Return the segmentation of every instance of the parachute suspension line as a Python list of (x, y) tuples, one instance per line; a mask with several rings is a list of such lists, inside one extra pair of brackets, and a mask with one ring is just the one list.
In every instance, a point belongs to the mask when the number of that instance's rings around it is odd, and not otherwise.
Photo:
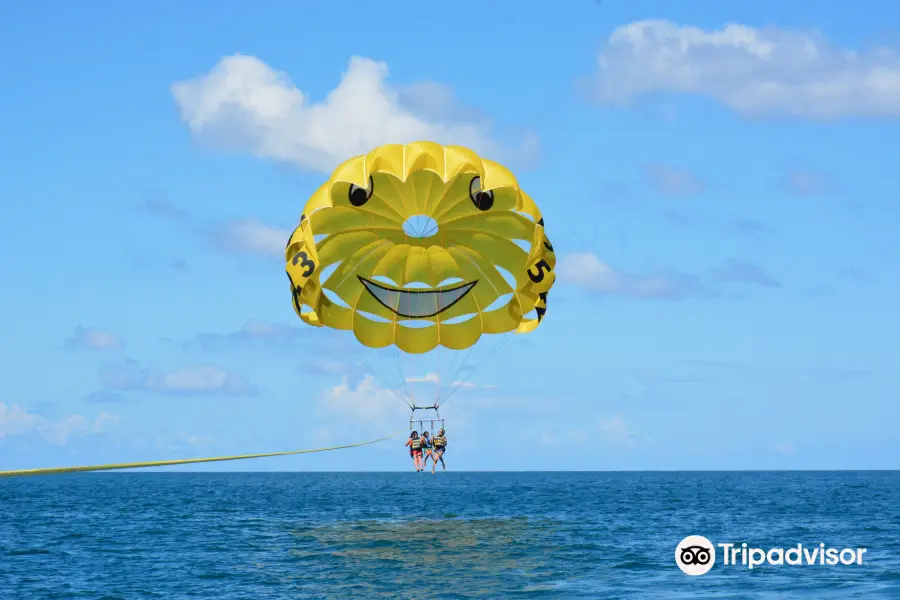
[[(379, 349), (367, 348), (361, 352), (361, 362), (371, 374), (378, 384), (384, 383), (393, 394), (406, 404), (411, 407), (413, 403), (406, 385), (405, 379), (400, 372), (400, 382), (392, 381), (393, 377), (389, 375), (386, 369), (378, 369), (368, 362), (364, 356), (366, 350), (371, 350), (372, 354), (371, 358), (377, 358), (377, 350), (384, 350), (386, 353), (391, 351), (387, 349)], [(383, 244), (378, 245), (358, 259), (353, 269), (348, 269), (347, 273), (335, 287), (339, 287), (355, 272), (356, 268), (360, 264), (381, 248)], [(374, 229), (374, 214), (370, 214), (370, 219)], [(354, 307), (353, 314), (353, 319), (357, 318), (356, 310)]]
[[(447, 391), (435, 404), (444, 404), (457, 391), (466, 384), (477, 371), (477, 367), (471, 370), (468, 377), (461, 375), (473, 353), (477, 344), (472, 344), (466, 351), (463, 357), (461, 364), (454, 370), (456, 360), (459, 356), (454, 357), (454, 362), (451, 366), (450, 384)], [(482, 276), (491, 286), (499, 297), (500, 293), (489, 277), (488, 279), (477, 263), (469, 258), (465, 253), (463, 257), (471, 263)], [(478, 318), (482, 321), (481, 328), (482, 329), (481, 336), (484, 336), (483, 315), (481, 308), (476, 302), (476, 307), (478, 310)], [(472, 227), (474, 231), (479, 231), (479, 226), (478, 219), (473, 216)], [(479, 364), (483, 365), (483, 361)]]
[[(368, 348), (364, 346), (360, 353), (361, 355), (360, 360), (379, 385), (384, 384), (388, 386), (388, 390), (407, 405), (412, 407), (412, 402), (409, 398), (408, 390), (405, 390), (405, 380), (401, 377), (400, 385), (390, 377), (386, 371), (382, 369), (377, 369), (366, 360), (365, 354), (368, 349), (372, 352), (371, 358), (377, 358), (377, 349)], [(377, 251), (382, 245), (380, 244), (364, 255), (358, 260), (354, 269), (348, 270), (347, 274), (343, 277), (336, 287), (340, 287), (355, 270), (357, 266)], [(373, 228), (374, 226), (374, 213), (370, 217)], [(353, 319), (357, 317), (355, 307), (353, 313)]]
[[(437, 354), (436, 358), (437, 362), (436, 377), (437, 381), (435, 387), (435, 407), (439, 405), (441, 393), (441, 388), (443, 371), (441, 369), (442, 360), (444, 348), (441, 342), (441, 317), (439, 312), (436, 317), (437, 337), (438, 341)], [(441, 249), (445, 248), (445, 233), (442, 228), (440, 231), (441, 245)], [(437, 284), (443, 283), (445, 274), (443, 264), (440, 269), (440, 277)], [(435, 219), (433, 228), (437, 228), (437, 223)]]
[[(481, 332), (479, 337), (482, 337), (484, 335), (483, 330), (483, 316), (482, 309), (477, 300), (473, 296), (473, 301), (475, 302), (476, 308), (478, 311), (478, 318), (482, 321), (481, 326)], [(447, 395), (448, 398), (452, 395), (453, 391), (459, 389), (459, 387), (462, 387), (463, 382), (459, 380), (454, 380), (450, 387), (450, 391)], [(472, 344), (469, 349), (469, 352), (466, 357), (466, 361), (471, 356), (471, 352), (477, 344)], [(492, 285), (496, 292), (496, 287)], [(462, 366), (465, 366), (465, 361)], [(446, 401), (446, 398), (443, 399)]]
[[(466, 365), (469, 357), (473, 354), (476, 344), (472, 344), (467, 348), (463, 350), (453, 350), (452, 358), (446, 372), (448, 383), (445, 387), (448, 391), (453, 389), (457, 376)], [(442, 396), (444, 391), (438, 387), (437, 394), (436, 404), (440, 405), (443, 400)], [(442, 247), (443, 245), (443, 231), (442, 234)], [(444, 370), (439, 372), (444, 375)], [(463, 357), (461, 363), (459, 363), (461, 357)], [(454, 244), (454, 247), (458, 246)]]
[(385, 383), (389, 386), (391, 392), (404, 402), (408, 404), (408, 402), (395, 384), (388, 381), (384, 374), (377, 373), (375, 368), (368, 362), (363, 353), (360, 357), (360, 361), (376, 380), (386, 379)]
[(392, 348), (387, 351), (391, 352), (392, 364), (395, 368), (400, 381), (400, 384), (408, 399), (408, 405), (409, 403), (412, 407), (415, 403), (414, 393), (408, 383), (401, 362), (399, 355), (399, 350), (395, 350)]
[(436, 372), (438, 376), (435, 388), (435, 396), (434, 400), (435, 406), (439, 405), (443, 381), (442, 382), (444, 371), (442, 370), (443, 358), (446, 349), (441, 346), (438, 346), (438, 351), (437, 362), (438, 364)]
[(446, 403), (449, 398), (465, 383), (469, 382), (471, 378), (475, 376), (481, 369), (486, 364), (507, 344), (514, 334), (505, 334), (502, 341), (496, 346), (492, 350), (473, 370), (466, 379), (461, 381), (459, 385), (453, 387), (446, 397), (443, 398), (442, 403)]
[(406, 404), (412, 407), (412, 403), (407, 394), (403, 394), (395, 383), (391, 383), (384, 373), (378, 373), (367, 362), (364, 357), (360, 357), (360, 361), (370, 372), (377, 382), (383, 378), (389, 389), (395, 396)]
[[(481, 360), (465, 378), (454, 382), (446, 396), (440, 401), (445, 404), (449, 398), (453, 396), (464, 384), (468, 383), (475, 374), (508, 342), (510, 338), (507, 336), (503, 336), (504, 338), (502, 342), (492, 349), (485, 358)], [(484, 273), (476, 262), (471, 260), (466, 255), (466, 258), (478, 271), (491, 286), (499, 297), (501, 295), (498, 289)], [(476, 344), (473, 344), (470, 348), (463, 363), (460, 367), (460, 372), (465, 367)], [(479, 318), (483, 318), (481, 311), (479, 306)], [(473, 225), (477, 230), (477, 222)]]
[[(405, 358), (401, 359), (397, 356), (397, 366), (404, 384), (404, 389), (410, 393), (411, 404), (414, 412), (416, 404), (415, 386), (407, 386), (407, 378), (404, 374), (411, 373), (412, 357), (407, 354)], [(395, 310), (393, 317), (393, 342), (399, 354), (399, 346), (396, 346), (397, 340), (397, 334), (399, 326), (398, 320), (399, 316)], [(409, 248), (409, 235), (405, 227), (402, 228), (404, 235), (405, 245)], [(409, 255), (407, 255), (405, 267), (409, 268)], [(406, 151), (405, 145), (403, 151), (404, 163), (405, 167)], [(397, 309), (400, 310), (400, 300), (398, 296), (397, 305)], [(401, 282), (397, 280), (396, 284), (401, 287)]]
[[(466, 366), (469, 358), (472, 354), (475, 348), (474, 344), (463, 351), (459, 351), (453, 362), (457, 362), (460, 356), (464, 357), (459, 366), (455, 370), (451, 367), (449, 370), (449, 375), (451, 378), (451, 383), (448, 389), (447, 396), (451, 392), (454, 387), (458, 385), (457, 376)], [(445, 395), (438, 403), (442, 403), (446, 399)]]
[[(411, 359), (408, 355), (405, 359), (400, 357), (400, 350), (396, 343), (396, 336), (399, 325), (398, 320), (399, 315), (394, 311), (393, 320), (393, 344), (387, 351), (391, 352), (391, 357), (403, 389), (407, 396), (408, 400), (408, 405), (414, 410), (416, 403), (414, 387), (408, 385), (407, 376)], [(405, 228), (403, 228), (405, 243), (409, 247), (409, 236)], [(405, 171), (406, 151), (405, 146), (403, 150), (404, 170)], [(405, 361), (407, 368), (403, 369)], [(400, 308), (398, 298), (398, 304), (397, 309)], [(407, 256), (407, 267), (409, 261)], [(394, 282), (399, 285), (400, 282)]]
[[(385, 378), (394, 381), (394, 386), (401, 392), (405, 402), (409, 405), (412, 403), (411, 396), (401, 369), (399, 367), (399, 362), (395, 353), (391, 347), (377, 350), (376, 352), (388, 353), (390, 356), (389, 365), (385, 370)], [(395, 369), (395, 373), (391, 374), (386, 371)]]

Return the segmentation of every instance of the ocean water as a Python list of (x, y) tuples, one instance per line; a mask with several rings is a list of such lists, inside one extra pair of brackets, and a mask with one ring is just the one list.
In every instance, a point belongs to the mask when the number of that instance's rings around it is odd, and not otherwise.
[[(220, 473), (130, 473), (64, 475), (0, 480), (0, 600), (60, 599), (205, 598), (225, 599), (308, 598), (832, 598), (900, 598), (900, 472), (566, 473)], [(728, 542), (759, 547), (866, 547), (862, 565), (723, 566), (720, 555), (707, 575), (690, 577), (676, 567), (675, 548), (686, 535), (704, 535), (716, 544)]]

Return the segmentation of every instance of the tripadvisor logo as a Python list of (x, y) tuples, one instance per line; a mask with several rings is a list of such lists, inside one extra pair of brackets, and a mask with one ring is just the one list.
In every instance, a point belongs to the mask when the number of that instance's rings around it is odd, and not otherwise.
[(716, 547), (721, 551), (722, 564), (726, 566), (735, 566), (740, 565), (750, 569), (766, 564), (774, 566), (788, 565), (792, 566), (809, 565), (823, 565), (827, 566), (863, 564), (863, 555), (867, 552), (867, 548), (841, 548), (827, 547), (822, 543), (810, 546), (799, 544), (789, 547), (777, 547), (766, 549), (748, 546), (748, 544), (723, 543), (715, 544), (703, 536), (692, 535), (683, 539), (677, 546), (675, 552), (675, 562), (685, 574), (694, 576), (706, 574), (716, 562)]
[(705, 536), (692, 535), (683, 539), (676, 548), (675, 555), (676, 564), (685, 574), (693, 576), (704, 575), (711, 569), (715, 562), (715, 547)]

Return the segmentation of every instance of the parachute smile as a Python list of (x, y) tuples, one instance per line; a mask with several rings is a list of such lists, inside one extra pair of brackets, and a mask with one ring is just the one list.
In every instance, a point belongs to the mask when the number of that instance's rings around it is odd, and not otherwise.
[(399, 316), (407, 318), (423, 318), (436, 316), (458, 302), (476, 285), (477, 281), (467, 283), (449, 288), (430, 290), (401, 290), (389, 287), (376, 283), (358, 275), (358, 278), (365, 288), (379, 303)]

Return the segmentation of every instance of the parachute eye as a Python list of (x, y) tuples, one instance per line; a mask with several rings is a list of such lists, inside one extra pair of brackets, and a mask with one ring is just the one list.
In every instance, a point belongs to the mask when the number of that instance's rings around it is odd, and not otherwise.
[(486, 191), (482, 189), (480, 176), (477, 176), (472, 179), (469, 192), (470, 198), (478, 209), (482, 211), (487, 211), (492, 207), (494, 200), (494, 194), (491, 190)]
[(361, 207), (370, 199), (374, 189), (374, 183), (371, 175), (370, 174), (368, 188), (363, 188), (352, 183), (349, 189), (348, 197), (351, 204), (356, 207)]

